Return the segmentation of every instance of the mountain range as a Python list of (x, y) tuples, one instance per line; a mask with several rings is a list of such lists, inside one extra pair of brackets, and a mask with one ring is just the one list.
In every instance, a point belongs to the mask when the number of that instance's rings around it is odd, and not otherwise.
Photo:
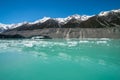
[[(65, 36), (65, 32), (66, 33), (66, 37), (71, 37), (70, 36), (70, 33), (69, 36), (68, 36), (68, 32), (71, 33), (73, 32), (71, 31), (75, 31), (72, 33), (77, 32), (79, 32), (80, 35), (78, 35), (80, 37), (81, 36), (80, 32), (81, 34), (80, 30), (84, 30), (82, 31), (82, 35), (88, 28), (91, 30), (105, 29), (103, 30), (107, 29), (111, 30), (110, 29), (114, 32), (115, 32), (119, 33), (120, 31), (119, 32), (120, 24), (120, 9), (117, 10), (105, 11), (98, 13), (100, 14), (89, 16), (85, 15), (81, 15), (83, 16), (77, 14), (69, 16), (65, 18), (55, 18), (45, 17), (42, 19), (38, 20), (34, 22), (26, 22), (14, 24), (4, 24), (0, 23), (0, 32), (3, 38), (5, 34), (6, 35), (19, 35), (25, 37), (27, 36), (27, 38), (29, 33), (30, 34), (32, 35), (29, 35), (29, 37), (36, 35), (41, 35), (48, 36), (53, 38), (52, 35), (56, 36), (57, 36), (58, 36), (58, 39), (60, 35), (63, 35), (62, 32), (63, 32)], [(73, 37), (73, 36), (77, 35), (77, 33), (73, 35), (72, 35), (72, 38), (76, 38), (77, 37)], [(74, 29), (80, 29), (79, 31), (75, 30), (71, 30)], [(51, 32), (52, 34), (51, 36), (49, 35)], [(118, 37), (120, 37), (120, 35), (117, 34)], [(60, 30), (59, 32), (58, 30), (59, 28)], [(98, 36), (96, 35), (96, 37), (100, 37)], [(22, 33), (20, 32), (24, 32), (25, 33)], [(115, 33), (110, 34), (112, 35)], [(44, 32), (48, 31), (47, 32), (47, 33)], [(28, 34), (27, 34), (26, 32), (28, 32)], [(101, 35), (101, 33), (98, 34)], [(64, 36), (61, 37), (64, 38)], [(111, 33), (110, 30), (109, 32)], [(33, 34), (31, 34), (32, 32)], [(88, 35), (87, 37), (89, 37)], [(56, 38), (57, 38), (57, 37), (54, 37)], [(60, 31), (60, 34), (59, 33)]]

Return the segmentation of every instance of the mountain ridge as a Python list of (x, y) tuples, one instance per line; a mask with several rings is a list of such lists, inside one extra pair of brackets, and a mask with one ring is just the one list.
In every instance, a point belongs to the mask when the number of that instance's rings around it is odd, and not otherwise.
[[(70, 16), (69, 16), (65, 18), (55, 18), (45, 17), (42, 19), (38, 20), (34, 22), (26, 22), (15, 24), (11, 24), (10, 26), (2, 25), (6, 28), (4, 29), (2, 26), (0, 29), (0, 38), (30, 38), (36, 36), (41, 36), (47, 38), (120, 38), (120, 9), (116, 10), (114, 10), (102, 12), (96, 15), (91, 16), (87, 16), (85, 15), (81, 16), (77, 14)], [(9, 27), (12, 26), (12, 28)]]
[[(91, 16), (85, 15), (81, 15), (83, 16), (76, 14), (69, 16), (65, 18), (56, 18), (44, 17), (41, 19), (37, 20), (33, 22), (25, 22), (14, 24), (4, 24), (0, 23), (0, 32), (4, 32), (6, 30), (13, 29), (21, 26), (26, 24), (33, 25), (37, 24), (41, 24), (51, 19), (52, 20), (56, 21), (57, 22), (59, 23), (57, 24), (64, 25), (62, 24), (67, 24), (70, 20), (75, 19), (73, 20), (77, 20), (79, 21), (76, 21), (80, 23), (85, 21), (92, 17), (93, 17), (97, 15), (93, 15)], [(110, 14), (116, 13), (120, 13), (120, 9), (115, 10), (105, 11), (100, 12), (97, 16), (98, 16), (101, 17), (108, 16), (108, 14), (112, 13)]]
[[(25, 24), (27, 24), (31, 25), (47, 22), (45, 21), (52, 19), (50, 20), (54, 20), (60, 24), (65, 24), (69, 21), (74, 18), (75, 19), (83, 21), (87, 20), (89, 17), (91, 17), (91, 16), (87, 16), (85, 15), (81, 16), (77, 14), (75, 14), (70, 16), (69, 16), (65, 18), (56, 18), (44, 17), (41, 19), (37, 20), (33, 22), (26, 22), (26, 21), (21, 23), (13, 24), (4, 24), (0, 23), (0, 28), (5, 30), (9, 29), (13, 29), (21, 26)], [(80, 20), (80, 18), (81, 18), (81, 19)]]

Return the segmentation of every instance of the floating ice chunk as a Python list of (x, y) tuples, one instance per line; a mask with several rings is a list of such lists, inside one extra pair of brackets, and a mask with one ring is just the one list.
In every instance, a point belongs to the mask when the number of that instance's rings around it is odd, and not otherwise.
[(65, 46), (67, 45), (64, 43), (59, 42), (55, 42), (55, 43), (52, 44), (54, 45)]
[(99, 40), (111, 40), (108, 38), (102, 38)]
[(33, 44), (31, 43), (30, 43), (23, 44), (27, 47), (33, 47)]
[(85, 61), (90, 61), (89, 57), (85, 56), (84, 56), (80, 58), (82, 59), (80, 60)]
[(90, 41), (79, 41), (79, 43), (88, 43)]
[(63, 59), (66, 60), (71, 60), (71, 56), (67, 54), (63, 53), (59, 53), (58, 56), (58, 57)]
[(76, 41), (71, 41), (67, 43), (69, 44), (67, 45), (70, 47), (75, 46), (79, 43)]
[(35, 56), (37, 56), (38, 58), (38, 56), (42, 59), (46, 59), (44, 60), (48, 59), (47, 55), (48, 56), (46, 53), (42, 52), (34, 52)]
[(108, 42), (106, 41), (97, 41), (97, 44), (102, 44), (100, 43), (106, 44)]
[(99, 60), (99, 62), (97, 62), (101, 65), (106, 65), (104, 60)]

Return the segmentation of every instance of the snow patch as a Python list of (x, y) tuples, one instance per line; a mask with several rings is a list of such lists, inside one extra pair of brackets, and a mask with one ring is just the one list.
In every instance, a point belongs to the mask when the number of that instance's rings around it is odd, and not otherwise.
[(34, 24), (39, 23), (43, 23), (48, 20), (52, 18), (49, 17), (43, 17), (43, 18), (38, 20), (32, 23)]
[(107, 16), (109, 13), (109, 11), (105, 11), (107, 12), (100, 12), (99, 16)]
[(114, 12), (115, 13), (120, 13), (120, 9), (116, 10), (106, 11), (103, 12), (103, 11), (99, 13), (99, 16), (106, 16), (110, 13)]

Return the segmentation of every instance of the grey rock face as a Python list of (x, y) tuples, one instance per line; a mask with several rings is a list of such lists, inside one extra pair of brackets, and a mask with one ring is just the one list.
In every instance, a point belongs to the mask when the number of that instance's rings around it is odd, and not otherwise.
[(8, 35), (15, 35), (17, 34), (22, 36), (26, 38), (31, 38), (31, 37), (40, 35), (41, 36), (48, 36), (50, 38), (68, 38), (66, 39), (71, 38), (120, 38), (120, 28), (47, 28), (43, 29), (32, 30), (16, 31), (12, 31), (6, 32), (3, 34)]

